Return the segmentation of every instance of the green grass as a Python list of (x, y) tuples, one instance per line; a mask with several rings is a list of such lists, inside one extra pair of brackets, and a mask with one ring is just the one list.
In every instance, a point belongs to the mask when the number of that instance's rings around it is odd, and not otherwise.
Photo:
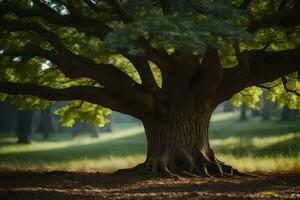
[[(49, 141), (43, 141), (40, 135), (34, 135), (31, 144), (22, 145), (16, 143), (17, 138), (10, 135), (0, 135), (0, 169), (5, 170), (44, 170), (89, 171), (95, 171), (110, 172), (120, 168), (124, 168), (133, 166), (145, 159), (146, 147), (146, 140), (141, 126), (123, 125), (115, 128), (113, 134), (104, 134), (97, 138), (93, 138), (88, 135), (79, 136), (74, 138), (67, 134), (54, 134)], [(215, 114), (212, 120), (210, 128), (210, 142), (218, 158), (239, 169), (245, 171), (261, 170), (268, 171), (293, 171), (300, 170), (300, 120), (296, 120), (282, 123), (277, 120), (266, 122), (261, 122), (259, 118), (252, 118), (250, 121), (241, 123), (237, 120), (238, 117), (236, 113), (230, 113), (228, 114)]]

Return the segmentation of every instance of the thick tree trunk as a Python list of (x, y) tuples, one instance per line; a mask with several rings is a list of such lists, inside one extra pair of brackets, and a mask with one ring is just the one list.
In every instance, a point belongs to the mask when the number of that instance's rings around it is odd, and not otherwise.
[(43, 133), (44, 139), (48, 139), (50, 134), (51, 133), (55, 132), (52, 119), (51, 104), (50, 106), (41, 112), (41, 116), (37, 131)]
[[(231, 175), (239, 172), (231, 167), (217, 160), (214, 153), (209, 144), (208, 135), (208, 130), (210, 119), (213, 109), (209, 108), (209, 106), (189, 105), (183, 105), (173, 106), (173, 109), (170, 109), (167, 116), (161, 117), (143, 122), (148, 143), (148, 148), (145, 162), (132, 169), (124, 170), (127, 172), (154, 174), (165, 175), (173, 177), (178, 177), (178, 175), (196, 176), (201, 175), (209, 176), (214, 175)], [(119, 169), (119, 173), (124, 171)]]
[(18, 143), (20, 143), (25, 144), (30, 142), (29, 138), (32, 130), (32, 122), (33, 114), (34, 112), (30, 110), (27, 110), (23, 111), (19, 111), (18, 126), (17, 125)]

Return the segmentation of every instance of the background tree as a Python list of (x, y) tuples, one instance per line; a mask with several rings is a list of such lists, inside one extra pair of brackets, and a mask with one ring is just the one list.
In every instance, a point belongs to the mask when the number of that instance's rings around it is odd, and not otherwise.
[(18, 143), (25, 144), (29, 143), (30, 141), (30, 136), (32, 132), (32, 120), (34, 112), (35, 111), (29, 110), (20, 110), (18, 116), (17, 132), (18, 138)]
[(12, 95), (33, 95), (25, 97), (27, 105), (47, 105), (47, 101), (32, 97), (34, 96), (53, 101), (70, 101), (56, 113), (62, 116), (61, 123), (71, 127), (75, 117), (98, 125), (107, 122), (104, 116), (109, 113), (109, 109), (132, 115), (143, 122), (148, 143), (148, 150), (145, 162), (132, 169), (124, 172), (157, 173), (172, 176), (179, 174), (230, 175), (238, 171), (218, 160), (208, 142), (208, 128), (211, 115), (217, 105), (231, 98), (233, 105), (248, 104), (254, 108), (261, 92), (258, 86), (269, 90), (267, 98), (287, 104), (292, 108), (299, 108), (299, 52), (299, 31), (300, 15), (299, 1), (251, 0), (236, 1), (184, 0), (173, 1), (165, 0), (138, 0), (122, 1), (112, 0), (96, 1), (86, 0), (8, 1), (2, 0), (0, 24), (1, 28), (1, 73), (0, 92)]
[(18, 111), (7, 102), (5, 101), (0, 103), (0, 133), (15, 132), (16, 127), (17, 123)]
[(78, 136), (79, 134), (86, 133), (90, 133), (92, 137), (98, 137), (98, 132), (99, 132), (97, 128), (97, 127), (94, 126), (90, 124), (82, 122), (78, 120), (76, 120), (76, 121), (72, 128), (72, 132), (73, 136)]
[(46, 109), (41, 111), (41, 115), (39, 123), (37, 128), (37, 132), (43, 133), (44, 139), (48, 139), (49, 138), (49, 134), (55, 132), (54, 125), (53, 126), (52, 111), (52, 105), (49, 105)]
[(261, 115), (261, 119), (264, 121), (266, 121), (270, 120), (271, 116), (271, 106), (272, 102), (268, 99), (266, 99), (266, 97), (265, 92), (262, 96), (264, 97), (262, 101)]
[(247, 121), (247, 105), (246, 104), (242, 104), (241, 106), (240, 113), (239, 121)]
[(280, 119), (283, 121), (291, 120), (291, 119), (295, 118), (295, 112), (292, 110), (287, 107), (289, 106), (284, 106), (281, 111), (281, 114)]

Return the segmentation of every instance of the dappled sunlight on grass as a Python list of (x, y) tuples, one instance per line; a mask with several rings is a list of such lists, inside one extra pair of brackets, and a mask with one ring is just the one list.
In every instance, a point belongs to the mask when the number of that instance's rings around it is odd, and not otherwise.
[[(139, 125), (125, 124), (127, 125), (119, 125), (115, 128), (113, 133), (102, 134), (98, 137), (94, 138), (89, 134), (73, 137), (69, 134), (56, 134), (52, 135), (50, 140), (44, 142), (41, 135), (34, 135), (32, 143), (25, 145), (16, 144), (16, 137), (8, 136), (0, 136), (0, 169), (11, 170), (39, 170), (92, 171), (111, 172), (121, 168), (129, 168), (145, 160), (147, 146), (143, 127)], [(238, 122), (238, 114), (234, 113), (223, 113), (214, 115), (210, 128), (210, 143), (218, 158), (219, 159), (243, 171), (265, 170), (263, 171), (300, 170), (300, 125), (299, 121), (283, 122), (275, 121), (261, 122), (259, 118), (252, 118), (248, 121), (242, 123)]]
[(222, 139), (212, 139), (210, 140), (210, 144), (213, 146), (224, 147), (229, 148), (227, 147), (231, 148), (229, 147), (234, 146), (240, 143), (240, 138), (236, 137), (228, 137), (230, 138)]
[(103, 134), (99, 135), (99, 137), (95, 138), (85, 136), (87, 135), (78, 136), (74, 138), (65, 136), (66, 140), (61, 141), (55, 138), (59, 138), (65, 135), (59, 134), (52, 135), (52, 139), (49, 141), (44, 141), (34, 140), (29, 144), (15, 144), (16, 139), (15, 137), (3, 138), (5, 139), (1, 142), (10, 143), (9, 145), (4, 145), (0, 146), (0, 154), (12, 153), (17, 152), (26, 152), (35, 151), (48, 150), (68, 147), (82, 145), (86, 145), (105, 142), (112, 140), (119, 139), (125, 137), (130, 137), (139, 134), (144, 131), (142, 127), (134, 127), (132, 128), (123, 130), (123, 131), (119, 130), (118, 132)]
[[(243, 149), (245, 148), (245, 150), (253, 154), (260, 154), (264, 149), (268, 149), (269, 152), (278, 149), (277, 146), (280, 146), (280, 150), (292, 148), (300, 150), (300, 132), (296, 132), (294, 133), (289, 133), (282, 135), (265, 137), (261, 138), (261, 137), (246, 138), (246, 139), (242, 137), (230, 137), (223, 139), (211, 139), (210, 142), (213, 148), (220, 152), (226, 152), (231, 151), (243, 153)], [(284, 146), (280, 145), (280, 143), (284, 143), (286, 145)]]
[[(99, 171), (104, 172), (112, 172), (122, 168), (129, 168), (134, 166), (138, 163), (144, 162), (145, 158), (145, 154), (132, 154), (134, 155), (122, 156), (109, 155), (97, 158), (92, 159), (87, 157), (85, 158), (76, 159), (68, 161), (56, 162), (41, 162), (37, 163), (33, 162), (26, 162), (26, 170), (50, 171), (54, 170), (73, 171), (97, 172)], [(18, 162), (17, 160), (13, 160), (10, 162), (0, 163), (0, 169), (24, 170), (24, 163)]]
[(284, 142), (288, 140), (292, 140), (297, 141), (297, 142), (300, 146), (300, 132), (295, 132), (297, 133), (290, 133), (282, 135), (266, 137), (262, 138), (254, 137), (250, 140), (252, 140), (252, 144), (257, 148), (265, 148), (269, 146), (274, 145), (277, 143)]
[(229, 113), (214, 114), (211, 119), (211, 122), (215, 122), (222, 121), (230, 119), (234, 117), (237, 117), (238, 115), (238, 113), (236, 112), (227, 112)]
[(300, 154), (299, 151), (297, 155), (282, 155), (270, 156), (256, 157), (252, 155), (244, 156), (241, 157), (228, 154), (225, 154), (217, 153), (217, 157), (221, 160), (226, 161), (226, 163), (232, 165), (233, 167), (238, 169), (242, 171), (268, 171), (272, 172), (283, 171), (299, 171), (300, 169)]

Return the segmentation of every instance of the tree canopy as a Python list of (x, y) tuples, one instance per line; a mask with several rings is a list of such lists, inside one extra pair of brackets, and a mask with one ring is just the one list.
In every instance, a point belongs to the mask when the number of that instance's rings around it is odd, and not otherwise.
[(297, 0), (167, 0), (80, 0), (76, 1), (68, 0), (0, 0), (0, 93), (0, 99), (5, 99), (7, 94), (16, 96), (12, 102), (21, 109), (36, 108), (45, 108), (54, 101), (70, 101), (67, 105), (55, 112), (63, 117), (61, 121), (64, 125), (72, 126), (75, 117), (98, 125), (105, 124), (105, 115), (114, 110), (142, 119), (150, 115), (162, 115), (169, 110), (167, 105), (170, 99), (186, 96), (190, 93), (201, 93), (203, 97), (214, 93), (213, 101), (216, 105), (231, 98), (234, 105), (246, 103), (250, 106), (255, 107), (263, 88), (268, 90), (267, 98), (295, 109), (300, 109), (300, 6)]

